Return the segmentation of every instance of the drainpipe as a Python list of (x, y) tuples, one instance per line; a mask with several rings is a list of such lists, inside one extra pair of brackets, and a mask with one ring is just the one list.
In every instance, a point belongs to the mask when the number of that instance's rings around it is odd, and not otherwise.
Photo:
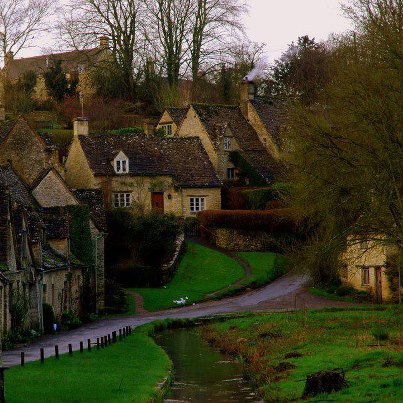
[(40, 331), (43, 335), (44, 331), (43, 316), (43, 272), (40, 273), (39, 286), (39, 319)]

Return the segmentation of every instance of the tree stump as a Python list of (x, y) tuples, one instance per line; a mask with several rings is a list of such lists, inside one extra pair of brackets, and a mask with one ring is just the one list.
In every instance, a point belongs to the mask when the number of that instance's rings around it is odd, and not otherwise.
[(323, 393), (330, 393), (339, 391), (343, 388), (348, 386), (345, 377), (344, 370), (335, 369), (328, 371), (321, 371), (308, 375), (306, 379), (305, 388), (303, 394), (303, 398), (314, 396)]

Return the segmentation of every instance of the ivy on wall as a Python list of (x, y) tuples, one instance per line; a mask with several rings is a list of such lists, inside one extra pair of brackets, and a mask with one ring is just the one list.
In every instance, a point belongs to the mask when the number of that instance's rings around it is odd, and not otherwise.
[(263, 186), (267, 185), (266, 181), (245, 159), (238, 151), (231, 151), (229, 155), (229, 160), (237, 167), (238, 171), (238, 176), (242, 179), (249, 178), (249, 185), (254, 186)]
[(90, 218), (89, 208), (87, 206), (79, 205), (72, 205), (70, 206), (66, 206), (66, 212), (71, 216), (70, 227), (71, 249), (72, 254), (82, 262), (88, 266), (93, 266), (95, 263), (95, 258), (93, 250), (93, 246), (89, 222)]

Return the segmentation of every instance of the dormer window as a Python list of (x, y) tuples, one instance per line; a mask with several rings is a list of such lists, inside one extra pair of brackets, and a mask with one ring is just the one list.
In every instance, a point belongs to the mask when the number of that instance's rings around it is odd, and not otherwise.
[(162, 125), (161, 126), (161, 130), (162, 128), (165, 137), (171, 137), (173, 133), (173, 125), (171, 124), (164, 124)]
[(231, 137), (224, 137), (223, 140), (223, 146), (224, 150), (229, 151), (231, 150)]
[(115, 157), (114, 162), (114, 168), (116, 173), (119, 174), (124, 174), (129, 172), (129, 161), (127, 156), (121, 151), (120, 151), (118, 155)]

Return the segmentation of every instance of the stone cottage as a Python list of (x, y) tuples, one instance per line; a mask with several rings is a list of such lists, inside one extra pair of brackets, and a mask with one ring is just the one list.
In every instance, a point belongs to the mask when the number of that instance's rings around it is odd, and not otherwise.
[(84, 204), (88, 206), (90, 211), (90, 226), (96, 263), (94, 268), (93, 279), (97, 296), (96, 309), (101, 312), (104, 308), (104, 239), (106, 235), (105, 220), (103, 216), (103, 207), (99, 204), (102, 198), (94, 192), (89, 192), (83, 201), (70, 190), (63, 178), (64, 169), (59, 162), (56, 147), (49, 136), (39, 134), (22, 118), (9, 121), (0, 121), (0, 164), (6, 164), (11, 163), (13, 169), (21, 180), (28, 188), (35, 201), (36, 205), (45, 208)]
[[(42, 317), (42, 311), (40, 303), (41, 277), (41, 268), (36, 264), (32, 249), (32, 240), (29, 229), (28, 220), (31, 212), (17, 202), (26, 196), (18, 194), (16, 190), (11, 192), (0, 173), (0, 327), (0, 334), (6, 334), (11, 331), (20, 331), (28, 328), (41, 329)], [(17, 305), (21, 307), (22, 314), (18, 314), (16, 309)], [(24, 312), (26, 308), (28, 315), (26, 319)]]
[[(72, 310), (79, 313), (81, 309), (81, 299), (83, 272), (84, 266), (70, 253), (70, 231), (69, 227), (70, 217), (62, 208), (46, 208), (38, 207), (38, 202), (32, 196), (29, 190), (10, 165), (0, 166), (0, 182), (8, 192), (12, 207), (10, 221), (14, 234), (10, 239), (15, 238), (15, 248), (17, 252), (10, 255), (20, 256), (20, 260), (16, 259), (16, 264), (8, 264), (8, 268), (2, 273), (6, 276), (11, 273), (15, 278), (11, 268), (15, 267), (20, 276), (29, 269), (30, 279), (37, 279), (37, 288), (20, 286), (20, 297), (29, 300), (30, 311), (27, 318), (26, 327), (41, 327), (42, 309), (42, 303), (49, 303), (58, 319), (64, 310)], [(33, 311), (33, 306), (39, 313)], [(4, 229), (0, 233), (4, 235)]]
[(281, 110), (280, 106), (255, 94), (255, 86), (253, 82), (244, 80), (241, 85), (240, 100), (239, 105), (192, 104), (186, 108), (166, 108), (156, 127), (163, 129), (166, 136), (186, 137), (191, 136), (196, 136), (200, 138), (209, 158), (221, 179), (225, 181), (235, 181), (238, 177), (239, 168), (230, 159), (230, 152), (235, 151), (239, 152), (241, 156), (257, 173), (267, 183), (273, 182), (283, 167), (280, 161), (281, 143)]
[(103, 36), (99, 38), (99, 46), (91, 49), (77, 50), (59, 53), (55, 53), (31, 57), (15, 59), (12, 52), (7, 53), (4, 62), (4, 66), (0, 74), (0, 104), (4, 103), (1, 96), (4, 95), (4, 83), (8, 81), (13, 83), (24, 77), (25, 74), (32, 72), (36, 74), (37, 78), (33, 96), (37, 101), (43, 101), (49, 98), (46, 88), (43, 74), (56, 62), (60, 60), (62, 70), (66, 75), (67, 80), (70, 82), (76, 79), (78, 80), (78, 85), (77, 90), (82, 91), (85, 95), (90, 96), (94, 94), (94, 89), (91, 80), (91, 69), (108, 58), (110, 53), (109, 48), (109, 41), (108, 37)]
[(393, 261), (393, 257), (396, 256), (396, 247), (385, 242), (385, 237), (381, 236), (367, 236), (350, 236), (347, 241), (347, 247), (343, 257), (345, 264), (345, 268), (342, 273), (342, 281), (350, 285), (359, 290), (365, 291), (372, 295), (375, 301), (379, 303), (392, 299), (392, 285), (390, 277), (388, 275), (388, 267)]
[(88, 121), (84, 119), (75, 120), (74, 138), (66, 162), (66, 181), (72, 189), (102, 189), (106, 208), (130, 208), (144, 210), (153, 208), (183, 216), (189, 216), (205, 209), (221, 209), (221, 183), (199, 139), (195, 138), (170, 138), (148, 137), (141, 135), (106, 135), (88, 136)]
[(184, 108), (172, 107), (170, 108), (166, 108), (161, 117), (156, 127), (157, 130), (162, 129), (166, 137), (170, 137), (175, 136), (178, 128), (180, 124), (185, 116), (188, 108), (182, 107)]
[(280, 169), (280, 164), (276, 156), (270, 153), (267, 147), (262, 141), (256, 131), (249, 122), (245, 119), (239, 106), (192, 104), (189, 108), (176, 133), (180, 137), (198, 136), (200, 139), (215, 169), (222, 180), (232, 181), (238, 178), (237, 171), (238, 167), (230, 160), (230, 153), (233, 151), (238, 151), (242, 157), (261, 177), (266, 183), (270, 183), (274, 181), (277, 173)]

